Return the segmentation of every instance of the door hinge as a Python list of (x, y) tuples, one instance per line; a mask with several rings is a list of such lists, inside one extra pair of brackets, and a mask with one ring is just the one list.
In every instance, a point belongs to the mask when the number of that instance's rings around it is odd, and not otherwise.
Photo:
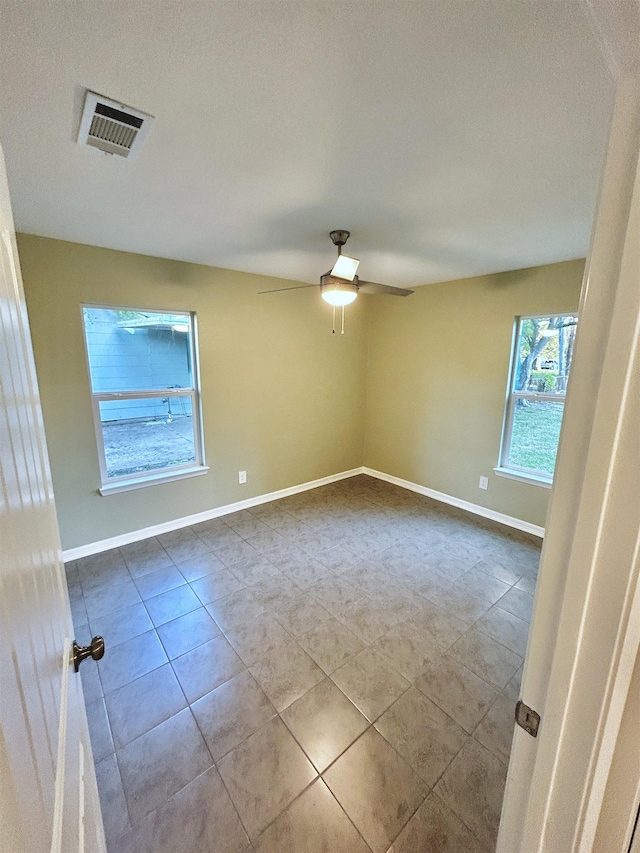
[(521, 700), (516, 703), (515, 714), (515, 719), (518, 725), (522, 727), (526, 732), (535, 738), (537, 737), (540, 720), (540, 715), (528, 706)]

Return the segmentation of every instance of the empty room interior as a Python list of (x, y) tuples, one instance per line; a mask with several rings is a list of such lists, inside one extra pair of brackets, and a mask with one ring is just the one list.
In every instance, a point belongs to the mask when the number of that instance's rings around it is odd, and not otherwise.
[(239, 2), (3, 3), (0, 124), (73, 628), (70, 638), (87, 651), (79, 672), (108, 853), (489, 853), (495, 851), (556, 459), (571, 368), (589, 243), (615, 97), (613, 78), (582, 2)]

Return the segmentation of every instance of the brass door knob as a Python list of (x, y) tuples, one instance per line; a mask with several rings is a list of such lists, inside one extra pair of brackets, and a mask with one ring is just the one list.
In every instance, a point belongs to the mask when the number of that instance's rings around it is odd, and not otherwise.
[(75, 672), (78, 672), (81, 662), (89, 657), (96, 661), (100, 660), (104, 656), (105, 648), (104, 639), (99, 636), (94, 637), (89, 645), (84, 647), (78, 646), (74, 639), (73, 646), (73, 662)]

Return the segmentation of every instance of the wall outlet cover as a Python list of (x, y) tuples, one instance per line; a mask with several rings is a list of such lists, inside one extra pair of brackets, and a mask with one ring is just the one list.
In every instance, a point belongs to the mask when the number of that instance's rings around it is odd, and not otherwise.
[(487, 490), (488, 488), (488, 477), (484, 476), (480, 476), (479, 481), (479, 488), (483, 490)]
[(245, 471), (239, 471), (239, 484), (245, 484), (247, 481), (247, 472)]

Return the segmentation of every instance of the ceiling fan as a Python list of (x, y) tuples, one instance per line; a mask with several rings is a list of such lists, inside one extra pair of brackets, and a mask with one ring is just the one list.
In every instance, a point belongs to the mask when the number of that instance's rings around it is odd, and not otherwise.
[(344, 307), (355, 300), (359, 292), (369, 294), (384, 294), (398, 296), (407, 296), (411, 294), (412, 290), (362, 280), (358, 277), (357, 272), (360, 261), (342, 254), (342, 248), (346, 243), (350, 235), (348, 230), (332, 230), (329, 236), (338, 250), (338, 258), (332, 269), (320, 277), (319, 285), (302, 285), (259, 292), (263, 294), (313, 287), (320, 287), (323, 300), (334, 307), (334, 333), (335, 331), (335, 307), (341, 307), (343, 312), (342, 328), (344, 334)]

